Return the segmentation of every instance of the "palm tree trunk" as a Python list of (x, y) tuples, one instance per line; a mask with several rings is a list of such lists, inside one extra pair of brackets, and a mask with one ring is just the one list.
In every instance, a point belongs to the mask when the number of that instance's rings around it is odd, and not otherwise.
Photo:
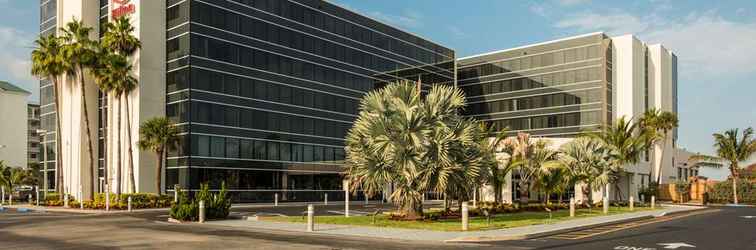
[(125, 97), (126, 109), (126, 120), (128, 149), (128, 153), (129, 175), (129, 189), (130, 193), (134, 193), (136, 189), (135, 188), (134, 163), (133, 165), (133, 151), (131, 133), (130, 107), (130, 103), (128, 97), (128, 92)]
[(156, 191), (158, 195), (162, 195), (162, 187), (161, 189), (162, 184), (161, 180), (162, 174), (163, 161), (165, 157), (164, 153), (162, 149), (158, 149), (156, 152), (158, 157), (157, 164), (157, 168), (156, 181), (157, 187)]
[[(117, 135), (117, 147), (118, 145), (117, 153), (117, 159), (116, 180), (116, 197), (120, 197), (122, 189), (122, 166), (123, 164), (122, 151), (121, 124), (121, 118), (123, 114), (123, 106), (119, 102), (119, 107), (117, 119), (117, 127), (116, 131)], [(119, 100), (123, 96), (119, 94), (117, 97)]]
[(662, 137), (662, 144), (660, 152), (660, 157), (659, 164), (658, 168), (655, 169), (656, 173), (656, 182), (659, 184), (661, 184), (661, 169), (664, 163), (663, 161), (664, 159), (664, 153), (666, 145), (667, 137), (666, 132), (664, 132), (664, 134)]
[[(61, 134), (61, 114), (59, 83), (58, 78), (54, 76), (50, 76), (53, 86), (55, 98), (56, 118), (56, 132), (55, 130), (56, 142), (56, 180), (57, 180), (56, 189), (59, 194), (63, 194), (64, 191), (63, 186), (62, 150), (61, 141), (62, 143)], [(45, 171), (47, 171), (47, 165), (45, 162)]]
[(737, 185), (737, 178), (738, 180), (737, 171), (737, 164), (733, 164), (732, 166), (735, 166), (731, 169), (732, 171), (732, 180), (733, 198), (734, 204), (738, 204)]
[(87, 142), (88, 146), (88, 152), (89, 162), (91, 173), (89, 195), (91, 197), (93, 197), (94, 186), (96, 175), (97, 174), (94, 162), (93, 150), (93, 146), (91, 136), (90, 119), (89, 121), (88, 112), (86, 98), (86, 88), (84, 78), (84, 71), (82, 67), (79, 67), (79, 75), (80, 85), (82, 89), (82, 103), (84, 111), (85, 125)]

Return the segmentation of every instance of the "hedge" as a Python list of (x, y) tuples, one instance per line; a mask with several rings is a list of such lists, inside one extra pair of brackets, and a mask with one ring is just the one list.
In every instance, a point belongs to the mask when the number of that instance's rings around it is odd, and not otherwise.
[[(110, 209), (128, 209), (128, 197), (132, 198), (132, 209), (157, 208), (166, 208), (171, 206), (173, 202), (173, 197), (166, 195), (159, 195), (151, 193), (135, 193), (131, 194), (121, 194), (120, 197), (115, 194), (110, 194)], [(105, 203), (106, 197), (105, 193), (96, 193), (94, 199), (95, 200), (84, 201), (84, 207), (90, 209), (105, 209), (106, 204)], [(58, 193), (49, 193), (44, 203), (48, 206), (64, 206), (64, 201)], [(80, 205), (79, 201), (75, 200), (74, 197), (69, 195), (69, 206), (74, 207), (79, 207)]]
[[(732, 181), (728, 180), (714, 184), (705, 194), (705, 202), (710, 203), (733, 203), (732, 186)], [(738, 195), (739, 203), (756, 204), (756, 182), (750, 182), (740, 179), (737, 181), (738, 187)]]

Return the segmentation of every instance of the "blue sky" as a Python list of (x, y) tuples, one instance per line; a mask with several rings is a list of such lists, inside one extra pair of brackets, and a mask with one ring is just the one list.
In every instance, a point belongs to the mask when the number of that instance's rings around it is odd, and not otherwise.
[[(679, 89), (680, 145), (695, 152), (712, 153), (712, 133), (731, 128), (743, 128), (756, 125), (756, 1), (664, 0), (610, 1), (586, 0), (553, 0), (535, 1), (513, 0), (337, 0), (333, 2), (414, 33), (456, 50), (459, 57), (596, 31), (604, 31), (611, 35), (632, 33), (648, 43), (661, 43), (679, 55)], [(0, 80), (8, 80), (36, 93), (37, 81), (29, 75), (29, 52), (39, 26), (38, 1), (20, 0), (0, 0), (0, 54)], [(38, 100), (37, 93), (31, 99)]]

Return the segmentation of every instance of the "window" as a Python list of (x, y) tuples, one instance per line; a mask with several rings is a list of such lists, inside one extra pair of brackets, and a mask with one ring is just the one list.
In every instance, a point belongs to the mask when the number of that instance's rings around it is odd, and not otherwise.
[(241, 140), (240, 144), (240, 148), (241, 158), (246, 159), (250, 159), (254, 158), (254, 150), (253, 141), (249, 140)]
[(225, 138), (219, 137), (212, 137), (211, 140), (210, 156), (213, 157), (219, 157), (221, 158), (225, 156)]
[(229, 158), (240, 158), (239, 151), (239, 139), (228, 138), (227, 140), (226, 138), (226, 157)]
[(198, 156), (210, 156), (210, 138), (207, 136), (197, 136), (196, 139), (197, 150), (196, 151)]
[(263, 141), (254, 141), (254, 153), (255, 159), (260, 159), (262, 160), (267, 159), (267, 153), (266, 143)]
[(279, 160), (279, 143), (277, 142), (267, 142), (268, 158), (268, 160)]

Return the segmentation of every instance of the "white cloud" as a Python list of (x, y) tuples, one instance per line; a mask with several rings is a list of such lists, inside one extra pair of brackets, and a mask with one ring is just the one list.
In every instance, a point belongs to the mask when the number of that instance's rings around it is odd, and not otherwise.
[(371, 17), (387, 23), (389, 24), (406, 28), (420, 28), (423, 24), (421, 20), (422, 16), (420, 13), (408, 10), (403, 12), (404, 13), (396, 15), (394, 14), (388, 14), (381, 12), (377, 11), (367, 12), (367, 15)]
[(569, 16), (555, 23), (554, 27), (573, 29), (581, 32), (602, 30), (611, 35), (617, 35), (629, 33), (635, 34), (647, 43), (660, 43), (677, 54), (679, 59), (681, 72), (685, 72), (684, 76), (715, 80), (716, 77), (728, 74), (756, 73), (756, 50), (752, 49), (756, 41), (756, 23), (738, 22), (729, 20), (715, 12), (711, 11), (703, 13), (694, 12), (682, 18), (672, 19), (653, 13), (643, 16), (634, 15), (617, 11), (610, 11), (606, 14), (593, 12), (586, 12)]
[(592, 1), (590, 0), (559, 0), (557, 1), (560, 5), (567, 6), (582, 4), (589, 3)]
[(10, 81), (32, 92), (36, 92), (37, 81), (30, 73), (31, 66), (30, 57), (30, 53), (34, 36), (10, 27), (0, 26), (0, 47), (3, 51), (0, 54), (0, 77), (5, 77), (10, 79), (0, 79)]

